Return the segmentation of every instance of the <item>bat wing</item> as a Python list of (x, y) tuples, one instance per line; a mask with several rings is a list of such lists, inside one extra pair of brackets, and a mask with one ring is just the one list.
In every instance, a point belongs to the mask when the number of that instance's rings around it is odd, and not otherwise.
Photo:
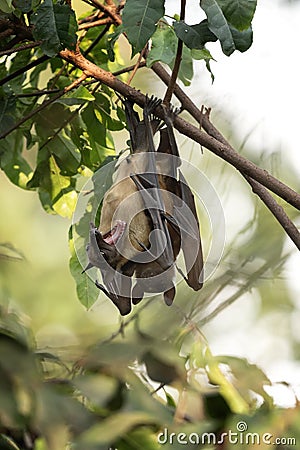
[(189, 186), (180, 170), (179, 172), (179, 181), (182, 201), (184, 205), (188, 207), (189, 210), (192, 214), (194, 219), (193, 224), (186, 224), (186, 217), (181, 213), (180, 208), (176, 207), (174, 213), (175, 219), (179, 224), (181, 231), (182, 240), (181, 244), (183, 252), (187, 274), (187, 284), (195, 290), (201, 289), (203, 282), (203, 258), (199, 223), (197, 215), (194, 197)]
[[(199, 224), (195, 204), (194, 197), (188, 184), (182, 173), (179, 169), (180, 163), (179, 154), (173, 128), (173, 120), (180, 111), (172, 109), (168, 110), (165, 109), (165, 120), (166, 128), (161, 131), (161, 140), (158, 151), (178, 157), (174, 158), (173, 173), (170, 172), (171, 177), (177, 177), (177, 172), (179, 173), (178, 188), (175, 193), (180, 196), (182, 202), (178, 204), (174, 204), (172, 217), (169, 217), (169, 223), (181, 234), (181, 242), (187, 274), (186, 280), (187, 284), (195, 290), (201, 289), (203, 282), (203, 258)], [(190, 213), (192, 213), (193, 223), (188, 219)]]
[[(131, 287), (132, 283), (131, 278), (127, 278), (123, 279), (116, 275), (111, 282), (105, 283), (107, 288), (106, 288), (96, 280), (95, 284), (115, 305), (119, 311), (122, 316), (129, 314), (131, 311)], [(124, 295), (125, 292), (125, 295), (128, 291), (128, 296)], [(121, 296), (120, 291), (122, 294)], [(121, 276), (123, 275), (119, 274)]]

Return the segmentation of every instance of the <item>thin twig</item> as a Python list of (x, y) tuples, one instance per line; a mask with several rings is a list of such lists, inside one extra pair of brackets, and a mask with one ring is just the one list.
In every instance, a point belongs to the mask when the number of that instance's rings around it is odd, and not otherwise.
[(110, 17), (106, 17), (108, 18), (101, 19), (91, 22), (80, 25), (78, 29), (81, 30), (88, 29), (90, 28), (112, 23), (112, 19)]
[(95, 11), (97, 12), (93, 12), (90, 16), (83, 17), (85, 18), (80, 19), (77, 21), (78, 25), (79, 26), (84, 23), (86, 23), (90, 22), (94, 20), (96, 20), (96, 18), (100, 18), (99, 13), (99, 11)]
[(109, 29), (110, 25), (108, 22), (105, 27), (99, 34), (96, 38), (91, 44), (83, 53), (84, 56), (88, 55), (94, 47), (98, 44)]
[[(174, 65), (170, 79), (170, 81), (167, 88), (163, 102), (167, 107), (170, 104), (171, 100), (175, 87), (181, 62), (182, 57), (183, 45), (183, 41), (180, 39), (178, 39), (178, 43), (176, 55)], [(185, 17), (186, 1), (187, 0), (181, 0), (180, 20), (183, 21)]]
[(267, 261), (257, 270), (252, 274), (249, 277), (241, 287), (233, 294), (229, 298), (225, 300), (213, 311), (198, 322), (198, 325), (201, 327), (210, 321), (215, 317), (221, 312), (233, 303), (243, 294), (249, 290), (253, 286), (254, 282), (260, 278), (266, 271), (270, 269), (270, 263), (271, 262)]
[(6, 50), (0, 51), (0, 56), (8, 55), (22, 51), (40, 46), (40, 45), (42, 41), (39, 41), (35, 42), (28, 44), (21, 45), (15, 48), (11, 48)]
[(61, 97), (66, 93), (78, 87), (87, 76), (86, 74), (81, 74), (83, 75), (65, 88), (56, 95), (50, 99), (44, 102), (38, 107), (25, 116), (14, 125), (0, 135), (0, 139), (4, 138), (10, 134), (12, 132), (18, 128), (24, 123), (38, 113)]
[(129, 78), (127, 82), (128, 85), (130, 85), (137, 71), (141, 66), (141, 61), (145, 53), (146, 49), (146, 46), (140, 53), (140, 54), (137, 61), (132, 70), (132, 73)]
[(271, 212), (280, 224), (299, 250), (300, 250), (300, 232), (294, 224), (289, 218), (282, 207), (276, 201), (266, 189), (259, 183), (250, 177), (244, 174), (244, 177), (250, 185), (254, 193), (258, 195), (263, 202)]
[(112, 6), (109, 6), (105, 5), (98, 0), (90, 0), (90, 4), (91, 3), (97, 8), (101, 11), (107, 14), (113, 21), (116, 25), (120, 25), (122, 24), (122, 20), (116, 11), (117, 11), (117, 7), (116, 7), (113, 2)]
[[(83, 103), (73, 111), (72, 112), (69, 118), (64, 121), (61, 125), (55, 132), (55, 133), (48, 138), (39, 148), (39, 151), (47, 145), (49, 144), (49, 142), (53, 141), (58, 134), (75, 118), (80, 111), (85, 105), (87, 103)], [(84, 73), (80, 78), (81, 79), (75, 80), (78, 81), (78, 85), (87, 78), (86, 77)], [(96, 90), (95, 88), (94, 91)]]
[[(130, 72), (130, 71), (135, 70), (136, 66), (136, 64), (132, 65), (127, 67), (114, 72), (113, 73), (114, 76), (118, 76), (122, 74)], [(145, 61), (141, 61), (138, 67), (138, 69), (146, 66), (146, 62)]]
[(44, 55), (39, 58), (33, 61), (27, 65), (23, 67), (8, 75), (0, 80), (0, 86), (10, 81), (20, 75), (27, 72), (27, 71), (36, 66), (50, 59), (47, 55)]
[(18, 98), (35, 97), (39, 97), (41, 96), (48, 95), (60, 92), (62, 90), (58, 89), (54, 89), (50, 90), (41, 90), (29, 93), (17, 94), (15, 95), (17, 99)]
[(137, 319), (141, 311), (148, 307), (149, 305), (153, 300), (153, 298), (151, 298), (147, 300), (143, 302), (143, 303), (139, 308), (137, 312), (131, 315), (128, 319), (121, 323), (121, 325), (117, 331), (113, 333), (107, 338), (103, 340), (99, 343), (100, 345), (108, 343), (112, 341), (117, 337), (121, 335), (123, 335), (124, 329), (126, 327), (132, 322)]

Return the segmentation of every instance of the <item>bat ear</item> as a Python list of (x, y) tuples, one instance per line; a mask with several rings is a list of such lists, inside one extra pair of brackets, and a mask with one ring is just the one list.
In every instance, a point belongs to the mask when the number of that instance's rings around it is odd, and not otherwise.
[(95, 266), (93, 264), (89, 262), (82, 272), (81, 273), (81, 274), (85, 273), (85, 272)]

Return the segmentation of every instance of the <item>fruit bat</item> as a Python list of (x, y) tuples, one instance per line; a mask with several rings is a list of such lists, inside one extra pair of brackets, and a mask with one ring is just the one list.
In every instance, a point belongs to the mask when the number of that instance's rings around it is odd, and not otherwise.
[[(190, 287), (197, 291), (203, 286), (203, 260), (199, 224), (193, 195), (180, 169), (181, 162), (173, 130), (173, 121), (179, 110), (164, 107), (164, 121), (162, 122), (153, 115), (155, 108), (161, 105), (161, 100), (148, 96), (143, 111), (143, 120), (140, 119), (130, 100), (124, 100), (126, 118), (130, 135), (131, 149), (130, 155), (122, 159), (116, 171), (113, 184), (104, 196), (99, 229), (91, 222), (87, 250), (89, 262), (84, 271), (94, 266), (98, 267), (102, 273), (103, 285), (96, 281), (96, 286), (106, 294), (117, 307), (122, 315), (130, 313), (132, 304), (139, 303), (146, 292), (163, 293), (165, 304), (171, 305), (175, 295), (174, 277), (176, 268)], [(186, 275), (177, 267), (176, 259), (182, 248), (186, 271)], [(160, 136), (159, 145), (155, 149), (154, 136), (158, 132)]]

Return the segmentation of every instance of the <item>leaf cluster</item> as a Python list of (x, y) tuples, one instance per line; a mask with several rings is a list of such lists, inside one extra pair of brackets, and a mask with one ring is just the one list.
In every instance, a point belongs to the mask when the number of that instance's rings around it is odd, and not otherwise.
[[(211, 448), (211, 442), (201, 442), (200, 437), (206, 432), (216, 440), (220, 438), (220, 433), (230, 429), (234, 430), (238, 421), (246, 421), (254, 432), (271, 432), (276, 437), (275, 422), (281, 421), (281, 436), (292, 433), (295, 438), (299, 437), (299, 408), (283, 410), (274, 406), (264, 387), (271, 385), (270, 381), (260, 369), (243, 359), (224, 356), (214, 357), (202, 337), (198, 335), (188, 353), (183, 350), (190, 331), (183, 328), (177, 336), (175, 348), (168, 340), (159, 340), (143, 333), (137, 326), (130, 338), (97, 343), (88, 349), (82, 344), (75, 349), (56, 352), (37, 348), (30, 330), (24, 326), (16, 314), (2, 310), (0, 321), (0, 371), (1, 375), (0, 436), (1, 448), (9, 450), (61, 450), (65, 448), (83, 448), (87, 450), (107, 450), (111, 448), (125, 450), (142, 449), (149, 450), (179, 448), (182, 444), (175, 439), (162, 444), (162, 436), (190, 436), (194, 436), (187, 448)], [(199, 443), (195, 446), (195, 436), (199, 437)]]
[(165, 16), (165, 1), (161, 0), (146, 2), (142, 0), (128, 0), (123, 8), (114, 8), (115, 13), (112, 17), (92, 2), (95, 8), (77, 19), (74, 11), (68, 2), (45, 0), (41, 2), (36, 0), (3, 0), (1, 4), (0, 27), (2, 61), (0, 67), (0, 166), (12, 182), (25, 189), (37, 191), (42, 205), (47, 212), (59, 214), (70, 218), (74, 210), (82, 177), (90, 175), (100, 167), (106, 157), (114, 153), (113, 132), (124, 128), (124, 114), (120, 106), (115, 105), (113, 91), (102, 85), (85, 80), (85, 75), (78, 69), (71, 68), (60, 58), (60, 51), (66, 48), (74, 50), (77, 44), (82, 54), (104, 70), (111, 71), (124, 67), (124, 61), (119, 50), (119, 38), (123, 32), (132, 47), (132, 57), (151, 43), (146, 60), (148, 68), (158, 61), (173, 67), (175, 62), (178, 40), (182, 40), (184, 44), (179, 76), (185, 85), (190, 84), (193, 74), (193, 59), (204, 59), (209, 70), (210, 53), (205, 46), (208, 42), (220, 41), (224, 53), (228, 55), (235, 50), (245, 51), (252, 43), (251, 23), (256, 5), (256, 1), (204, 1), (199, 4), (207, 18), (195, 25), (189, 25), (177, 19), (176, 13), (172, 22)]

